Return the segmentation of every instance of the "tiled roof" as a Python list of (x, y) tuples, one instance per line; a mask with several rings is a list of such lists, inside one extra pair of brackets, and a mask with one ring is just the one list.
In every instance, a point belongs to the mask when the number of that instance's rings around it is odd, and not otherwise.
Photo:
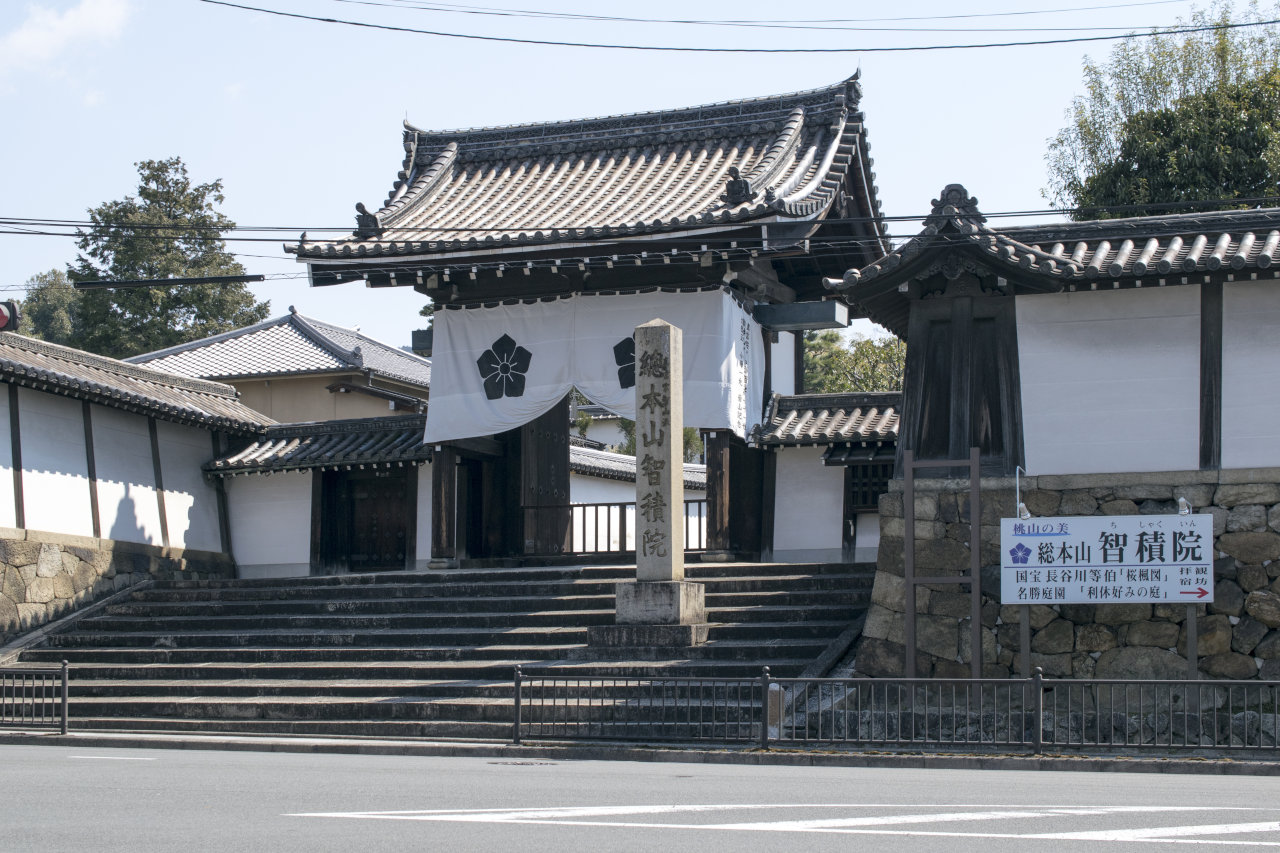
[(338, 468), (416, 465), (431, 458), (429, 446), (422, 444), (425, 416), (401, 416), (342, 420), (272, 426), (257, 442), (234, 454), (206, 463), (204, 469), (215, 476), (233, 476), (237, 474), (293, 471), (318, 468)]
[(238, 330), (127, 359), (133, 363), (143, 363), (186, 376), (213, 378), (241, 378), (253, 376), (342, 372), (365, 369), (375, 375), (428, 387), (432, 367), (429, 360), (375, 340), (352, 330), (303, 316), (291, 310), (290, 314)]
[(1224, 277), (1280, 277), (1280, 208), (1169, 215), (991, 229), (964, 187), (955, 183), (945, 188), (920, 234), (867, 267), (847, 270), (842, 280), (827, 280), (827, 286), (845, 294), (874, 320), (900, 334), (905, 334), (906, 297), (897, 295), (896, 288), (905, 281), (933, 275), (944, 266), (939, 253), (960, 247), (970, 249), (970, 257), (985, 261), (999, 275), (1030, 291), (1057, 291), (1151, 285), (1198, 284), (1214, 273)]
[(753, 434), (752, 443), (757, 446), (787, 446), (826, 445), (836, 443), (880, 443), (897, 441), (902, 395), (898, 392), (868, 393), (855, 393), (790, 395), (773, 395), (764, 421)]
[[(403, 167), (383, 208), (376, 214), (382, 234), (325, 241), (303, 239), (285, 249), (303, 258), (339, 260), (452, 252), (483, 252), (507, 246), (534, 246), (575, 241), (607, 242), (630, 236), (760, 220), (815, 219), (836, 200), (851, 169), (865, 190), (869, 208), (875, 209), (862, 114), (857, 108), (861, 92), (855, 76), (833, 86), (805, 92), (680, 109), (563, 122), (452, 131), (424, 131), (405, 124)], [(749, 193), (734, 197), (726, 187), (733, 168), (750, 183)]]
[[(634, 482), (636, 478), (636, 458), (632, 456), (570, 445), (570, 470), (575, 473), (607, 479)], [(684, 468), (684, 488), (702, 491), (706, 489), (706, 466), (701, 464), (685, 463)]]
[(116, 360), (6, 332), (0, 332), (0, 380), (179, 423), (241, 433), (260, 433), (272, 420), (241, 404), (234, 388), (224, 384), (180, 376), (148, 367), (139, 367)]

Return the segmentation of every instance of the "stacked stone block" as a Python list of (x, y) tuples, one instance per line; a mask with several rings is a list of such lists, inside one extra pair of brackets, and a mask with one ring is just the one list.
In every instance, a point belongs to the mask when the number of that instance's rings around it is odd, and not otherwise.
[(228, 555), (18, 529), (0, 529), (0, 643), (54, 620), (83, 605), (148, 579), (199, 579), (235, 577), (235, 565)]
[[(1280, 469), (1252, 471), (1190, 472), (1026, 477), (1021, 480), (1021, 498), (1034, 516), (1175, 514), (1179, 496), (1187, 499), (1197, 512), (1213, 515), (1215, 545), (1214, 602), (1196, 606), (1199, 670), (1205, 678), (1280, 680)], [(1061, 605), (1029, 607), (1031, 665), (1041, 667), (1047, 676), (1065, 678), (1185, 678), (1187, 673), (1187, 604)], [(905, 526), (902, 481), (894, 481), (880, 501), (881, 538), (871, 606), (856, 653), (856, 672), (877, 678), (903, 675), (906, 590), (904, 579)], [(1014, 481), (991, 478), (981, 481), (982, 653), (984, 677), (1019, 676), (1023, 606), (1000, 602), (1000, 519), (1015, 516)], [(968, 572), (970, 535), (967, 480), (918, 480), (915, 485), (915, 574), (944, 577)], [(968, 586), (922, 585), (916, 587), (917, 676), (962, 679), (969, 676), (970, 644)]]

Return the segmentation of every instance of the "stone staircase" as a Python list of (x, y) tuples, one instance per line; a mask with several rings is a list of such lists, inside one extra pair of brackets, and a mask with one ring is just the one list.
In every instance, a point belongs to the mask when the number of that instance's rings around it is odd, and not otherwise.
[(587, 627), (613, 623), (613, 584), (634, 577), (634, 566), (477, 569), (262, 580), (159, 582), (50, 636), (45, 645), (24, 652), (23, 663), (72, 663), (72, 726), (78, 729), (152, 730), (364, 736), (505, 738), (511, 735), (514, 666), (593, 676), (757, 677), (765, 664), (776, 677), (796, 676), (867, 608), (873, 575), (870, 565), (712, 564), (690, 564), (687, 578), (705, 583), (711, 640), (677, 659), (600, 660), (586, 645)]

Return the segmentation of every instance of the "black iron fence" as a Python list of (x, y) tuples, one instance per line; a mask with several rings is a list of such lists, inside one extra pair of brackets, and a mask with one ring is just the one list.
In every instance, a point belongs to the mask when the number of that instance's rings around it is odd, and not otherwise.
[[(621, 554), (635, 551), (636, 515), (636, 502), (606, 502), (602, 503), (580, 503), (567, 505), (570, 521), (563, 554), (587, 556), (609, 554)], [(706, 549), (707, 506), (705, 499), (684, 500), (683, 524), (686, 551), (701, 551)], [(528, 506), (523, 508), (528, 521), (536, 524), (543, 515), (563, 513), (567, 507), (562, 506)]]
[(58, 728), (63, 735), (68, 732), (68, 664), (64, 661), (60, 668), (0, 668), (0, 728)]
[(1029, 679), (824, 679), (772, 678), (766, 667), (757, 679), (583, 677), (516, 670), (514, 740), (600, 738), (622, 740), (751, 743), (764, 747), (837, 746), (912, 749), (954, 748), (1040, 752), (1050, 749), (1228, 750), (1280, 754), (1280, 682), (1208, 681), (1072, 680), (1044, 679), (1039, 671)]

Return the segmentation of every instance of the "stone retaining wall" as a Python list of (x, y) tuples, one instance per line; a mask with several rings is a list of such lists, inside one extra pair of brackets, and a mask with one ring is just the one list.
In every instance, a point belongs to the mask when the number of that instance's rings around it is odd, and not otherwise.
[[(1177, 497), (1186, 497), (1196, 512), (1213, 514), (1216, 553), (1214, 603), (1197, 607), (1199, 670), (1208, 678), (1280, 680), (1280, 469), (1022, 477), (1022, 500), (1035, 516), (1175, 514)], [(1186, 678), (1187, 605), (1153, 604), (1076, 605), (1030, 606), (1031, 662), (1053, 678)], [(873, 677), (903, 675), (905, 617), (903, 481), (897, 480), (880, 500), (881, 534), (872, 602), (856, 653), (856, 672)], [(1019, 675), (1021, 605), (1000, 602), (999, 563), (1000, 519), (1015, 515), (1014, 482), (1010, 479), (984, 479), (981, 484), (982, 646), (983, 673), (988, 677)], [(915, 562), (917, 575), (944, 576), (967, 572), (970, 536), (967, 480), (916, 480)], [(921, 677), (969, 677), (970, 601), (967, 585), (917, 586), (917, 675)]]
[(164, 579), (234, 578), (235, 564), (228, 555), (212, 552), (178, 549), (20, 529), (0, 528), (0, 644), (53, 620), (78, 607), (149, 578)]

